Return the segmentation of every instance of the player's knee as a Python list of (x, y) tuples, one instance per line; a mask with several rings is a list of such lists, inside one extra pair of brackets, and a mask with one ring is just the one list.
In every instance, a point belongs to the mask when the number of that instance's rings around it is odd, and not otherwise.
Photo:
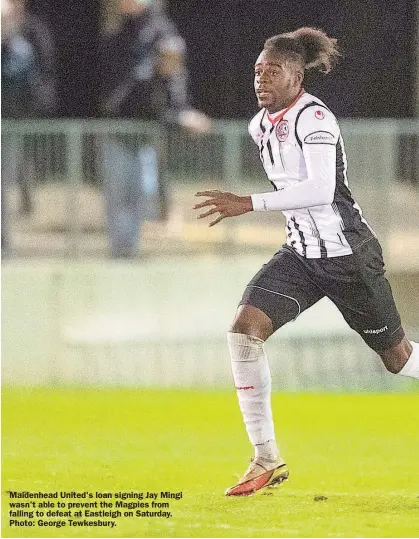
[(404, 366), (408, 360), (410, 356), (411, 352), (411, 345), (405, 338), (401, 343), (389, 349), (383, 351), (379, 353), (380, 356), (387, 370), (393, 374), (398, 374)]
[(386, 358), (386, 360), (384, 360), (382, 356), (381, 357), (383, 360), (384, 365), (389, 372), (393, 374), (397, 374), (401, 369), (403, 367), (399, 367), (398, 363), (395, 361), (391, 359)]
[(273, 332), (272, 322), (267, 315), (255, 307), (247, 305), (240, 306), (236, 316), (229, 330), (231, 333), (239, 333), (259, 338), (265, 341)]
[(263, 330), (263, 326), (257, 320), (253, 320), (247, 317), (239, 316), (234, 319), (234, 320), (229, 330), (230, 332), (235, 333), (240, 333), (248, 335), (252, 335), (252, 331), (257, 330)]

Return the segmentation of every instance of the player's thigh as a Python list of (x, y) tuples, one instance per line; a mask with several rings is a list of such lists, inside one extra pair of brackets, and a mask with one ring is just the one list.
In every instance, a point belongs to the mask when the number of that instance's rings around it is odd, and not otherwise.
[(348, 269), (346, 279), (338, 279), (340, 286), (334, 286), (333, 292), (327, 294), (336, 305), (351, 328), (358, 332), (368, 346), (378, 353), (384, 350), (390, 349), (400, 343), (405, 335), (401, 325), (401, 320), (394, 299), (390, 284), (385, 276), (381, 248), (377, 240), (372, 240), (358, 253), (353, 257), (348, 257)]
[(391, 288), (386, 278), (383, 276), (376, 280), (375, 286), (370, 288), (366, 292), (362, 285), (354, 288), (358, 291), (359, 297), (365, 297), (364, 308), (360, 310), (349, 308), (345, 305), (336, 304), (350, 327), (356, 331), (361, 336), (368, 346), (378, 353), (392, 348), (401, 342), (405, 334), (401, 325), (401, 320), (392, 293)]
[(266, 264), (260, 270), (247, 285), (239, 305), (250, 305), (262, 311), (272, 322), (272, 333), (288, 322), (294, 320), (305, 310), (322, 298), (324, 294), (318, 287), (309, 280), (305, 267), (301, 264), (296, 255), (289, 252), (287, 248), (283, 248)]

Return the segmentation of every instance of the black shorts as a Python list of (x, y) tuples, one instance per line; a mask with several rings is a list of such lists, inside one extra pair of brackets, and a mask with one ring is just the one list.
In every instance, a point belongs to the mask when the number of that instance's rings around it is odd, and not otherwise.
[(404, 336), (399, 313), (395, 304), (390, 285), (386, 279), (381, 247), (377, 239), (373, 237), (362, 245), (351, 255), (319, 259), (307, 259), (298, 254), (290, 247), (285, 245), (273, 257), (255, 276), (246, 287), (240, 304), (248, 304), (256, 307), (265, 313), (271, 320), (275, 331), (288, 322), (297, 318), (299, 314), (326, 296), (336, 305), (351, 328), (355, 330), (372, 349), (378, 352), (385, 350), (401, 342)]

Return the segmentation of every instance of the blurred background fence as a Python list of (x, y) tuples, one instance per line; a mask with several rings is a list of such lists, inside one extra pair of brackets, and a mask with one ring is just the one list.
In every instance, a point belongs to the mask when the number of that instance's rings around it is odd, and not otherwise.
[[(226, 189), (241, 194), (270, 190), (245, 121), (215, 121), (213, 131), (196, 139), (177, 129), (165, 129), (157, 124), (129, 121), (75, 120), (3, 121), (3, 142), (23, 154), (28, 176), (27, 186), (33, 200), (32, 212), (22, 212), (22, 185), (11, 183), (4, 188), (6, 226), (11, 247), (3, 268), (3, 382), (17, 384), (73, 383), (94, 385), (231, 386), (231, 379), (225, 334), (246, 283), (284, 241), (283, 222), (279, 213), (249, 214), (238, 219), (226, 220), (210, 230), (203, 221), (196, 222), (193, 209), (195, 191), (212, 188)], [(404, 322), (412, 337), (419, 337), (419, 122), (411, 120), (349, 120), (341, 122), (349, 164), (349, 182), (353, 193), (383, 244), (389, 274)], [(339, 312), (328, 300), (323, 300), (293, 323), (280, 330), (268, 345), (275, 386), (285, 390), (388, 390), (414, 387), (410, 380), (399, 380), (385, 372), (378, 359), (345, 324)], [(137, 261), (115, 262), (109, 260), (99, 159), (102, 140), (110, 135), (128, 140), (133, 147), (154, 146), (158, 151), (164, 192), (156, 193), (163, 219), (146, 221), (143, 228), (142, 251)]]
[[(46, 120), (42, 121), (3, 121), (3, 137), (24, 153), (29, 186), (34, 198), (33, 213), (27, 218), (19, 209), (19, 184), (9, 186), (7, 196), (9, 200), (6, 210), (14, 254), (20, 257), (28, 256), (78, 258), (106, 256), (107, 244), (101, 188), (100, 159), (100, 144), (109, 134), (129, 140), (139, 149), (150, 144), (158, 148), (161, 167), (160, 174), (165, 185), (168, 197), (164, 226), (146, 226), (145, 238), (150, 250), (163, 248), (164, 239), (170, 237), (170, 244), (187, 241), (189, 251), (193, 243), (213, 243), (220, 247), (245, 244), (247, 249), (269, 249), (281, 245), (284, 238), (280, 213), (264, 215), (250, 215), (238, 220), (228, 220), (210, 231), (202, 223), (194, 223), (195, 215), (191, 208), (194, 203), (193, 195), (198, 189), (211, 188), (231, 189), (244, 193), (270, 190), (253, 143), (248, 135), (246, 121), (216, 121), (212, 133), (195, 138), (180, 130), (168, 130), (156, 124), (131, 121), (71, 120)], [(349, 164), (350, 186), (364, 213), (380, 237), (387, 256), (387, 266), (392, 269), (419, 268), (419, 122), (412, 120), (342, 120), (342, 127)]]

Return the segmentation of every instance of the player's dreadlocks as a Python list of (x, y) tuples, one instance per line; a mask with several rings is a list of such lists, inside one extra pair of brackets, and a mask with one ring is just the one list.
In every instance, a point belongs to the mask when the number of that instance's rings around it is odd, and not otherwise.
[(275, 52), (292, 61), (298, 61), (304, 70), (314, 68), (324, 73), (329, 73), (334, 66), (340, 53), (337, 47), (337, 40), (330, 37), (322, 30), (311, 27), (302, 27), (292, 32), (281, 34), (271, 37), (265, 41), (264, 50)]

